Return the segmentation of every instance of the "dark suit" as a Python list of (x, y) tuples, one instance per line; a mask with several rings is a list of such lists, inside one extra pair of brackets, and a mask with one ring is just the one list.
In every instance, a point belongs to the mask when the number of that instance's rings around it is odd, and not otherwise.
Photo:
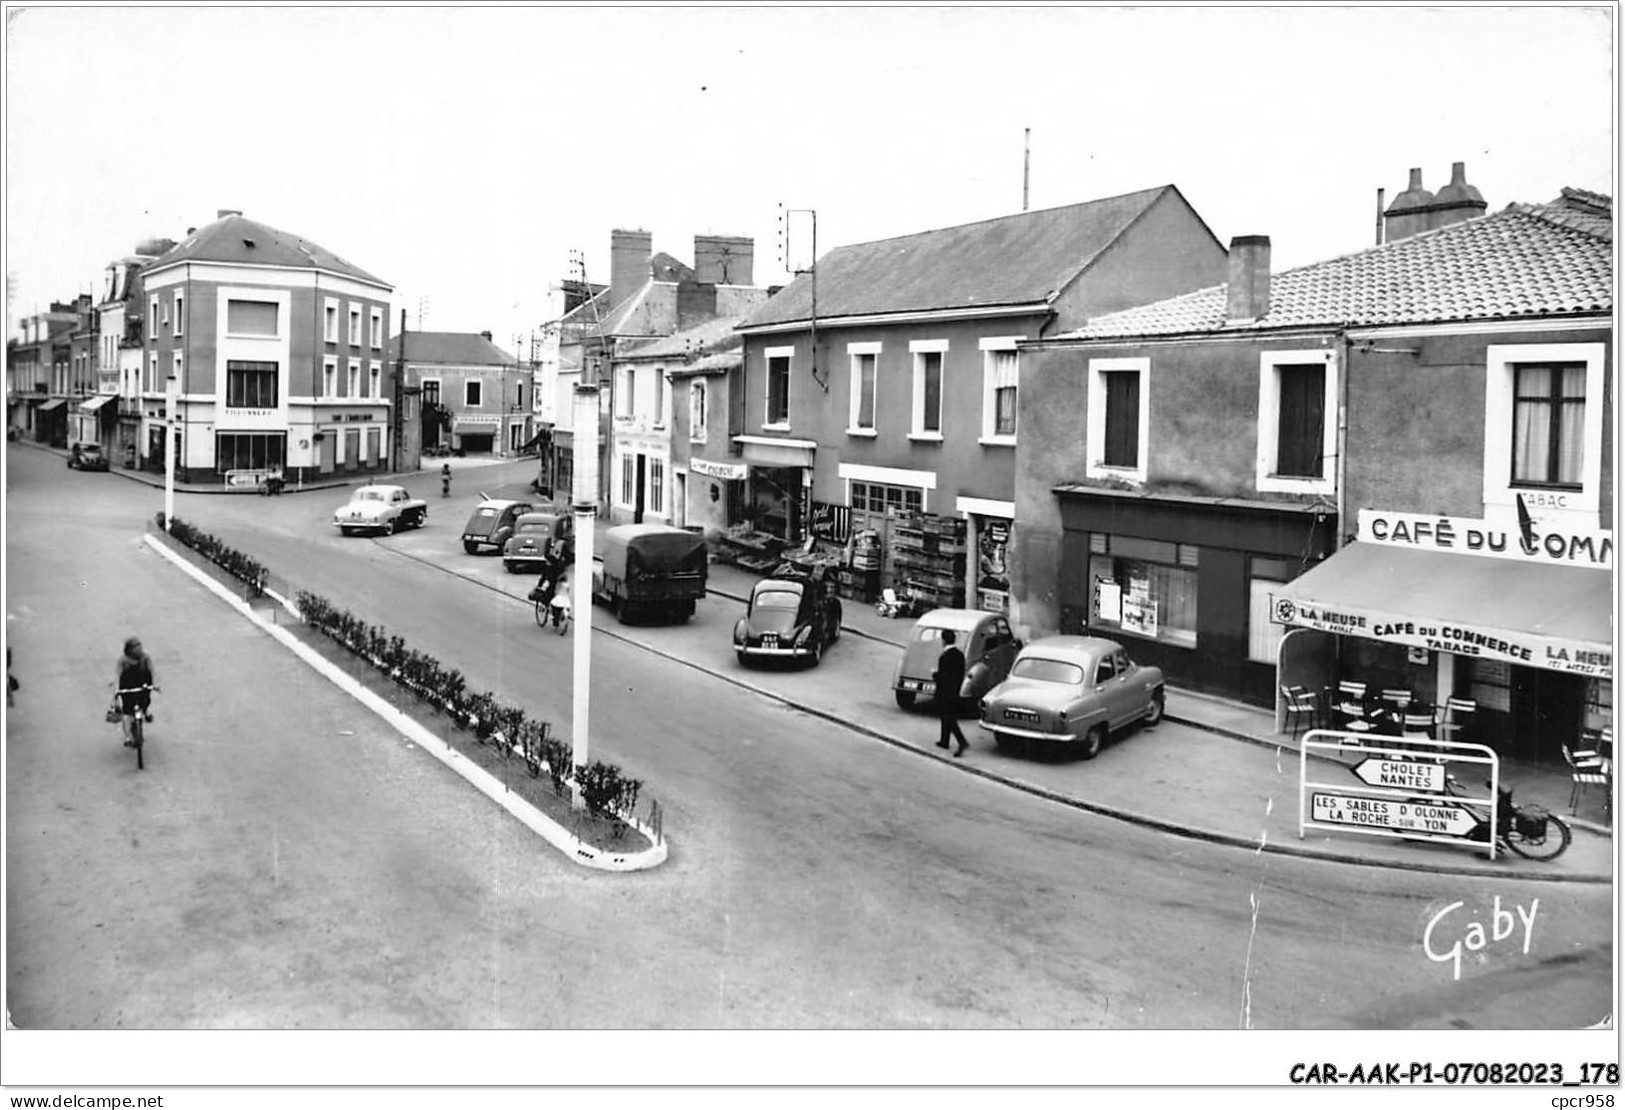
[(967, 748), (968, 744), (960, 729), (958, 718), (960, 707), (960, 691), (965, 677), (966, 661), (963, 652), (956, 646), (950, 645), (941, 652), (933, 678), (935, 685), (934, 700), (940, 717), (941, 725), (939, 747), (948, 747), (950, 735), (957, 740), (957, 750), (961, 752)]

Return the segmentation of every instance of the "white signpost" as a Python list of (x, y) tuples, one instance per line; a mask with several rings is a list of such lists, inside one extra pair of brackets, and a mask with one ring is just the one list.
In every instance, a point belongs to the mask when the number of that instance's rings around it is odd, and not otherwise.
[[(1496, 853), (1499, 774), (1497, 752), (1483, 745), (1441, 741), (1418, 737), (1394, 738), (1318, 729), (1305, 733), (1300, 746), (1300, 840), (1309, 828), (1345, 833), (1441, 843), (1489, 853), (1492, 860)], [(1462, 770), (1462, 782), (1449, 782), (1452, 767)], [(1322, 757), (1315, 760), (1311, 779), (1311, 755)], [(1487, 792), (1476, 786), (1487, 779)]]

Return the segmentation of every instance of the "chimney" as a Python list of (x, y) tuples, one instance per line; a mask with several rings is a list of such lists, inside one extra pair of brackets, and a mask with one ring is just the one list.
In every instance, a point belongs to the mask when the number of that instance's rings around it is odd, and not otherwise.
[(220, 209), (217, 212), (217, 219), (223, 219), (232, 216), (243, 216), (242, 210)]
[(651, 275), (652, 233), (640, 230), (615, 229), (611, 234), (611, 265), (610, 302), (613, 310), (647, 283)]
[(1451, 182), (1439, 191), (1434, 198), (1428, 225), (1430, 229), (1445, 226), (1484, 214), (1487, 204), (1478, 190), (1466, 182), (1464, 162), (1453, 162)]
[(694, 241), (694, 263), (697, 281), (715, 284), (748, 286), (753, 284), (753, 239), (746, 237), (719, 235), (696, 235)]
[(1227, 320), (1232, 323), (1257, 320), (1268, 314), (1270, 299), (1270, 263), (1271, 243), (1268, 236), (1237, 236), (1231, 240), (1229, 251), (1227, 295)]
[(1385, 213), (1385, 243), (1399, 240), (1429, 229), (1430, 210), (1434, 202), (1434, 196), (1423, 187), (1421, 168), (1411, 168), (1408, 188), (1397, 196)]
[(484, 340), (488, 342), (493, 342), (493, 333), (487, 329), (479, 333)]

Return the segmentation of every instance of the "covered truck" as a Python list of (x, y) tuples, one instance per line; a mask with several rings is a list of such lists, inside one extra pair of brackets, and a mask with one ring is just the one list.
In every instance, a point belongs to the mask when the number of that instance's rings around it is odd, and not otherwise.
[(682, 622), (694, 616), (697, 601), (705, 596), (709, 558), (703, 534), (674, 527), (655, 524), (626, 524), (609, 527), (594, 539), (593, 597), (606, 603), (623, 623), (660, 619)]

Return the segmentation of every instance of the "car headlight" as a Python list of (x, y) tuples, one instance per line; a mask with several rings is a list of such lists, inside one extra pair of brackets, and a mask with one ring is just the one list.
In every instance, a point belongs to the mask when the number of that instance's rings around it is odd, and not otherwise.
[(736, 645), (743, 645), (746, 638), (745, 622), (742, 620), (736, 623), (734, 630), (733, 638)]

